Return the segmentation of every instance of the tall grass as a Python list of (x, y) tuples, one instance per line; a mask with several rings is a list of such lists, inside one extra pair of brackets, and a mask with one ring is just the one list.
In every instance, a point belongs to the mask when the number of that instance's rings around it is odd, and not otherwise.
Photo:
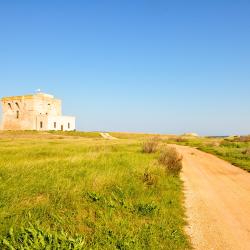
[(81, 137), (88, 138), (101, 138), (101, 136), (99, 132), (90, 132), (74, 131), (49, 131), (47, 132), (54, 135), (69, 136)]
[[(18, 138), (14, 139), (2, 138), (0, 142), (0, 249), (8, 249), (6, 243), (14, 246), (14, 249), (20, 249), (24, 238), (39, 244), (47, 239), (50, 234), (52, 244), (56, 244), (57, 239), (64, 239), (59, 242), (58, 249), (64, 249), (61, 244), (67, 245), (72, 243), (88, 249), (189, 249), (189, 243), (183, 231), (184, 224), (182, 202), (182, 184), (179, 177), (166, 175), (163, 168), (159, 166), (156, 156), (152, 154), (143, 154), (140, 149), (141, 145), (137, 140), (126, 140), (106, 141), (98, 138), (92, 139), (82, 138), (75, 140), (71, 138), (57, 139)], [(33, 229), (33, 234), (29, 231)]]

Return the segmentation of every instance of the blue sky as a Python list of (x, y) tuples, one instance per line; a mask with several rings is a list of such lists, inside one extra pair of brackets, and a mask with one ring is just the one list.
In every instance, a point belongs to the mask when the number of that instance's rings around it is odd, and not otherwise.
[(136, 0), (128, 1), (91, 0), (81, 1), (23, 1), (0, 0), (0, 95), (4, 96), (25, 94), (34, 92), (37, 88), (63, 99), (63, 109), (65, 114), (77, 116), (77, 130), (135, 131), (144, 132), (174, 133), (195, 132), (203, 135), (246, 134), (250, 132), (250, 1), (235, 0), (199, 1), (145, 1)]

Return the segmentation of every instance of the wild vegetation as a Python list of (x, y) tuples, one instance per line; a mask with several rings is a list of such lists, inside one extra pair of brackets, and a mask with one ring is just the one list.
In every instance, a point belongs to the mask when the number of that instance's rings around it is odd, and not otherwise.
[(159, 145), (159, 141), (157, 137), (152, 137), (154, 138), (150, 138), (149, 140), (143, 142), (142, 147), (142, 152), (145, 153), (155, 153), (157, 150)]
[(201, 150), (206, 152), (211, 153), (249, 172), (250, 172), (250, 136), (243, 136), (241, 137), (215, 138), (211, 138), (199, 137), (198, 138), (192, 137), (180, 137), (172, 138), (167, 140), (168, 143), (172, 143), (191, 146), (196, 147)]
[(109, 134), (117, 138), (122, 139), (134, 139), (143, 141), (147, 140), (151, 140), (152, 138), (165, 139), (174, 138), (177, 136), (171, 135), (153, 134), (137, 133), (119, 132), (111, 132)]
[(165, 167), (167, 172), (171, 174), (179, 174), (182, 168), (182, 157), (177, 151), (175, 148), (169, 146), (165, 146), (161, 151), (161, 153), (158, 160), (160, 164), (161, 164)]
[(49, 131), (47, 132), (54, 135), (67, 136), (81, 137), (88, 138), (99, 138), (101, 137), (99, 132), (90, 132), (74, 131)]
[(146, 154), (141, 152), (141, 141), (136, 139), (110, 140), (104, 140), (93, 134), (69, 134), (61, 132), (43, 133), (31, 132), (17, 133), (5, 132), (0, 135), (0, 249), (45, 249), (45, 245), (50, 249), (187, 249), (191, 246), (183, 230), (185, 224), (183, 206), (182, 183), (177, 175), (167, 174), (164, 167), (158, 161), (159, 153)]

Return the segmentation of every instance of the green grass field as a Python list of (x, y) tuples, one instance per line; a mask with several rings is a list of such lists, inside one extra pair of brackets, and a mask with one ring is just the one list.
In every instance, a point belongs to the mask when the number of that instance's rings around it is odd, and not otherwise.
[[(141, 143), (136, 139), (104, 140), (96, 133), (66, 133), (6, 132), (0, 134), (0, 249), (46, 249), (87, 249), (190, 249), (189, 241), (184, 232), (185, 223), (183, 206), (182, 183), (178, 176), (169, 175), (158, 163), (156, 154), (146, 154), (141, 152)], [(149, 182), (146, 178), (149, 174), (151, 178)]]

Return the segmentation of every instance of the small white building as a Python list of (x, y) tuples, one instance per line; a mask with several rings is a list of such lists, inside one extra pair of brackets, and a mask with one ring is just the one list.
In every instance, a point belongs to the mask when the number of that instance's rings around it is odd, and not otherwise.
[(55, 130), (70, 131), (75, 130), (75, 117), (71, 116), (62, 116), (62, 109), (61, 100), (55, 99), (53, 95), (42, 93), (35, 93), (37, 94), (20, 96), (5, 97), (1, 99), (3, 113), (2, 130), (41, 130), (45, 131), (50, 130)]

